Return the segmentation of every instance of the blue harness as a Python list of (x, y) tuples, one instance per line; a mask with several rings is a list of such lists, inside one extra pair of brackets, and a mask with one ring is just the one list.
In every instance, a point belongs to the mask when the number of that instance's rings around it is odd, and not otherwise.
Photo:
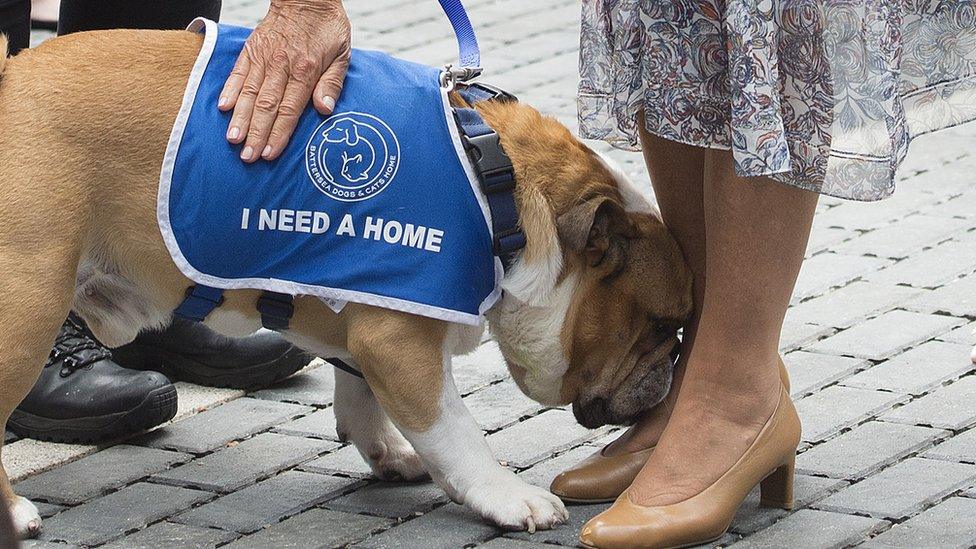
[[(206, 34), (164, 157), (158, 200), (158, 221), (165, 242), (178, 268), (195, 283), (174, 315), (200, 321), (221, 302), (223, 289), (264, 289), (257, 306), (266, 327), (284, 330), (291, 315), (291, 296), (318, 295), (337, 311), (349, 300), (454, 322), (476, 324), (499, 297), (503, 269), (525, 242), (513, 200), (514, 172), (494, 133), (472, 109), (451, 109), (438, 69), (395, 59), (379, 52), (354, 50), (342, 93), (332, 115), (324, 117), (310, 107), (302, 115), (290, 143), (277, 160), (245, 164), (239, 158), (239, 150), (223, 137), (231, 115), (216, 109), (218, 96), (251, 30), (199, 20), (190, 27)], [(468, 102), (505, 97), (489, 87), (476, 85), (462, 89)]]

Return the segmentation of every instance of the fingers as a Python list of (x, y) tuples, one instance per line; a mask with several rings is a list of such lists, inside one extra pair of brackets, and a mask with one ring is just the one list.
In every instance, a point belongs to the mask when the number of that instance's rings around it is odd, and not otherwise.
[(218, 108), (222, 111), (227, 111), (234, 108), (250, 68), (250, 60), (246, 52), (240, 55), (220, 94), (218, 102)]
[(320, 78), (313, 94), (313, 103), (316, 109), (323, 115), (328, 115), (332, 113), (341, 90), (345, 75), (349, 65), (350, 53), (347, 49), (343, 54), (341, 54), (331, 63), (326, 71)]
[(271, 129), (266, 146), (261, 155), (265, 160), (273, 160), (279, 156), (286, 146), (308, 101), (311, 91), (308, 85), (292, 80), (288, 84), (278, 110), (277, 116)]
[(286, 89), (289, 85), (289, 75), (287, 54), (283, 52), (275, 52), (270, 62), (262, 84), (255, 100), (248, 128), (246, 140), (240, 154), (241, 159), (247, 162), (252, 162), (263, 156), (270, 155), (267, 142), (284, 97)]
[(241, 85), (241, 89), (233, 108), (233, 113), (226, 137), (231, 143), (238, 144), (243, 142), (248, 133), (255, 104), (264, 80), (265, 67), (260, 64), (251, 64), (249, 71)]

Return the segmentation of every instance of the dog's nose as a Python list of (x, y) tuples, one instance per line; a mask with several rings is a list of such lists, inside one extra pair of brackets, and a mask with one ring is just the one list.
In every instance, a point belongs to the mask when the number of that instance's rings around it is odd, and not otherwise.
[(580, 425), (592, 429), (605, 425), (610, 422), (610, 416), (609, 403), (605, 398), (597, 397), (584, 402), (577, 401), (573, 403), (572, 409), (574, 416)]

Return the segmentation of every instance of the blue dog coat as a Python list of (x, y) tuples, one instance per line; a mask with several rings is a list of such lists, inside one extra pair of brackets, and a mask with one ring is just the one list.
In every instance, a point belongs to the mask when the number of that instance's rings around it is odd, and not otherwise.
[(251, 30), (198, 19), (190, 28), (205, 34), (202, 50), (193, 68), (164, 159), (157, 203), (159, 226), (170, 253), (183, 274), (198, 284), (223, 289), (260, 289), (292, 295), (315, 295), (329, 302), (358, 302), (455, 322), (477, 324), (500, 295), (501, 263), (493, 254), (489, 210), (460, 139), (446, 94), (439, 85), (439, 69), (398, 60), (378, 52), (353, 50), (345, 85), (332, 115), (323, 117), (310, 107), (302, 115), (290, 143), (277, 160), (246, 164), (239, 159), (239, 148), (224, 138), (231, 116), (216, 109), (220, 92)]

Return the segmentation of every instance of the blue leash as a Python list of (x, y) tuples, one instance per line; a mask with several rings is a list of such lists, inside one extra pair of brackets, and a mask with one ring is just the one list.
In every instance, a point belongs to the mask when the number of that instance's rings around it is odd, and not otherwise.
[(438, 0), (441, 6), (453, 27), (457, 39), (459, 52), (459, 59), (461, 67), (481, 67), (481, 58), (479, 45), (472, 25), (461, 0)]

